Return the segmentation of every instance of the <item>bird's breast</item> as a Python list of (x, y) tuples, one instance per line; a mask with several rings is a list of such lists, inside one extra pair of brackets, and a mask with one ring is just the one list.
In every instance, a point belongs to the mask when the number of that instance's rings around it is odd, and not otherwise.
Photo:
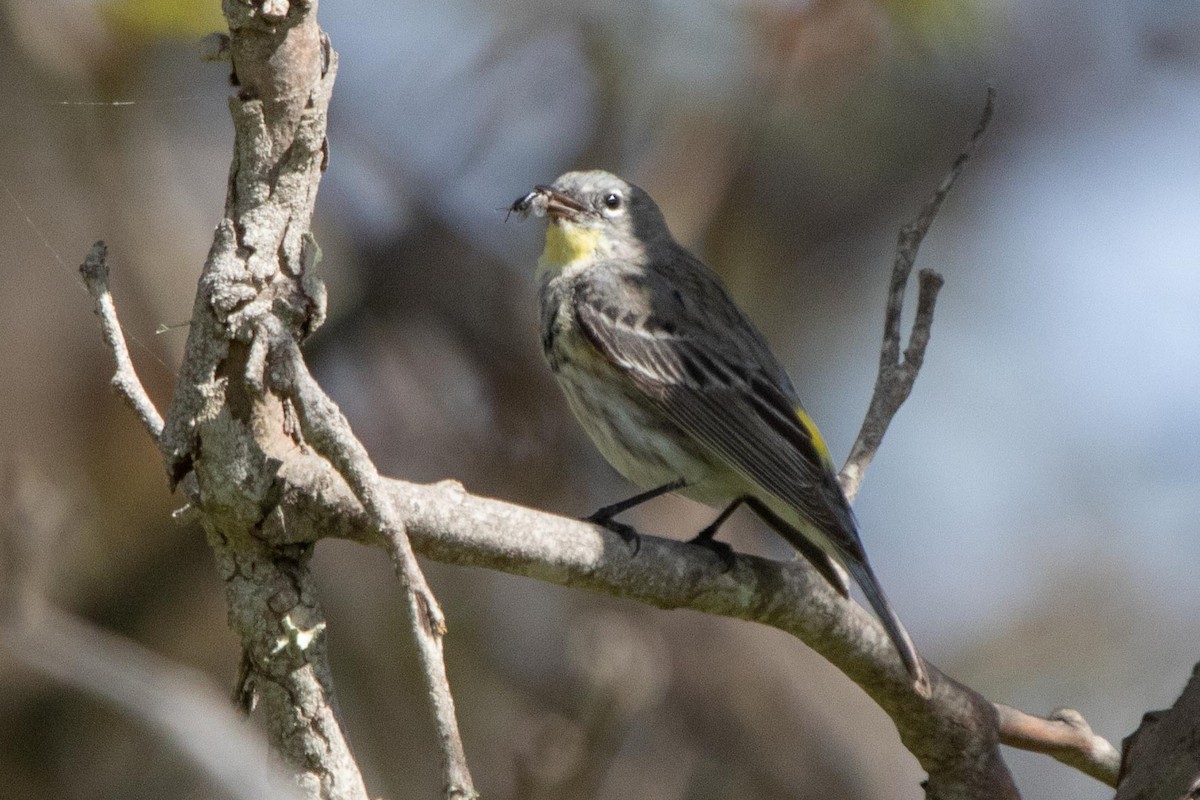
[(573, 364), (578, 368), (594, 372), (612, 368), (584, 335), (575, 316), (572, 305), (572, 286), (566, 276), (544, 276), (540, 294), (541, 324), (541, 340), (544, 356), (552, 371), (557, 375), (566, 364)]

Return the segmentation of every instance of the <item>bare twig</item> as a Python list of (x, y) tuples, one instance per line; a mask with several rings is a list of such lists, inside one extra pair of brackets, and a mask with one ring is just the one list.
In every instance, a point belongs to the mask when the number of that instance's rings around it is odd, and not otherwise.
[(390, 551), (396, 572), (407, 594), (412, 637), (418, 651), (441, 752), (445, 798), (477, 798), (466, 760), (444, 663), (443, 638), (446, 628), (443, 613), (425, 579), (404, 526), (385, 483), (340, 410), (313, 379), (294, 340), (285, 336), (278, 339), (270, 372), (274, 387), (291, 400), (297, 412), (305, 442), (328, 461), (346, 481)]
[(847, 498), (854, 500), (866, 470), (878, 449), (891, 421), (910, 393), (922, 364), (929, 339), (937, 295), (944, 281), (941, 275), (931, 270), (921, 270), (919, 274), (918, 307), (907, 347), (901, 361), (900, 342), (900, 321), (907, 284), (921, 244), (947, 195), (975, 153), (992, 117), (995, 100), (995, 89), (989, 86), (982, 115), (968, 142), (935, 192), (926, 202), (914, 220), (904, 226), (899, 233), (885, 315), (885, 324), (877, 380), (869, 408), (857, 438), (841, 471), (839, 478)]
[(1046, 718), (1031, 715), (1006, 705), (996, 703), (1001, 742), (1012, 747), (1048, 755), (1112, 787), (1116, 787), (1122, 756), (1111, 743), (1095, 734), (1080, 713), (1072, 709), (1056, 709)]
[(141, 383), (134, 368), (108, 285), (109, 269), (107, 262), (107, 247), (103, 241), (96, 241), (80, 267), (80, 272), (87, 288), (96, 303), (95, 313), (99, 317), (103, 336), (115, 363), (115, 373), (111, 380), (112, 386), (135, 413), (156, 444), (161, 438), (164, 422)]

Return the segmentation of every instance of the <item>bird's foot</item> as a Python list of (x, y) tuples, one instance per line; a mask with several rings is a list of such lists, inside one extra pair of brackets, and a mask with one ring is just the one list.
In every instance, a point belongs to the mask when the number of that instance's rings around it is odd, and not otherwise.
[(636, 556), (640, 550), (641, 538), (636, 529), (629, 525), (617, 521), (610, 516), (603, 513), (604, 509), (582, 519), (582, 521), (597, 525), (619, 535), (632, 549), (632, 554)]
[(710, 550), (720, 558), (725, 568), (724, 573), (732, 570), (736, 561), (735, 552), (729, 544), (715, 540), (713, 533), (706, 529), (689, 541), (689, 543)]

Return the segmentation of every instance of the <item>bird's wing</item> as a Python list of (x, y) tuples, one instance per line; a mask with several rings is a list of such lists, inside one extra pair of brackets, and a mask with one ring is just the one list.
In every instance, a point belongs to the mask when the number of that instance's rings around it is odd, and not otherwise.
[[(725, 331), (714, 331), (712, 321), (695, 318), (681, 306), (656, 309), (654, 296), (643, 309), (628, 309), (630, 293), (621, 290), (620, 277), (582, 282), (575, 287), (573, 306), (581, 329), (594, 347), (664, 412), (671, 421), (700, 442), (749, 481), (790, 505), (824, 532), (834, 545), (852, 560), (865, 558), (853, 516), (837, 485), (831, 461), (819, 433), (794, 397), (791, 387), (776, 377), (784, 373), (764, 346), (751, 346), (762, 339), (715, 281), (712, 287), (720, 295), (709, 299), (711, 320), (720, 320)], [(646, 298), (643, 290), (631, 296)]]
[[(574, 292), (574, 309), (580, 328), (595, 348), (673, 421), (753, 484), (783, 501), (819, 530), (862, 589), (896, 647), (922, 696), (930, 697), (929, 680), (916, 649), (869, 566), (852, 511), (838, 485), (827, 452), (812, 422), (799, 406), (789, 382), (753, 326), (734, 305), (716, 280), (696, 270), (677, 275), (657, 292), (623, 290), (618, 280), (647, 280), (610, 270), (606, 278), (579, 283)], [(684, 301), (688, 293), (675, 284), (709, 280), (703, 318), (689, 313)]]

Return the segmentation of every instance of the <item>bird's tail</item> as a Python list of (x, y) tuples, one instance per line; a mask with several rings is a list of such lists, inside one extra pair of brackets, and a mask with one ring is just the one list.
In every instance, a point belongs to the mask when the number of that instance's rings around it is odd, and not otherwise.
[(811, 564), (818, 570), (831, 586), (844, 597), (849, 597), (850, 593), (845, 572), (836, 560), (801, 531), (778, 515), (765, 503), (752, 495), (745, 499), (746, 504), (777, 533), (788, 542)]
[(846, 557), (844, 564), (862, 590), (868, 601), (876, 613), (897, 650), (914, 683), (914, 687), (918, 694), (925, 698), (930, 698), (932, 691), (931, 685), (922, 661), (908, 633), (895, 612), (875, 577), (870, 567), (865, 561)]

